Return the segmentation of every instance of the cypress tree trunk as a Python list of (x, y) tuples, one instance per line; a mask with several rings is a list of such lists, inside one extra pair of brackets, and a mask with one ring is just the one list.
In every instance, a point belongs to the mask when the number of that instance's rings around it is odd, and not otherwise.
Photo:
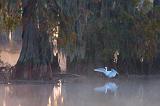
[[(22, 79), (47, 79), (52, 77), (52, 72), (51, 65), (52, 57), (51, 46), (49, 40), (49, 36), (46, 31), (45, 21), (43, 20), (41, 23), (41, 28), (38, 28), (38, 24), (36, 19), (36, 4), (38, 0), (22, 0), (23, 11), (22, 20), (23, 27), (22, 40), (22, 48), (19, 59), (15, 67), (16, 72), (15, 73), (15, 78)], [(42, 29), (44, 30), (41, 30)]]

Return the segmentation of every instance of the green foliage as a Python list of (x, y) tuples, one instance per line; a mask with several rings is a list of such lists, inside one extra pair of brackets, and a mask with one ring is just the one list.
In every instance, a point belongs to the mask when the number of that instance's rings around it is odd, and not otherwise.
[[(128, 2), (120, 2), (122, 1), (117, 2), (118, 6), (118, 7), (114, 9), (108, 10), (108, 14), (109, 13), (113, 15), (107, 15), (107, 17), (100, 17), (100, 18), (93, 15), (92, 17), (95, 17), (94, 22), (88, 23), (86, 32), (85, 36), (87, 36), (91, 34), (94, 34), (94, 36), (87, 37), (87, 39), (93, 40), (95, 40), (91, 42), (95, 44), (90, 44), (90, 48), (95, 48), (97, 52), (96, 53), (96, 57), (98, 54), (102, 54), (101, 55), (102, 60), (107, 61), (109, 60), (110, 56), (112, 56), (114, 52), (114, 51), (119, 50), (121, 55), (122, 59), (127, 59), (131, 58), (138, 59), (138, 60), (142, 57), (146, 60), (151, 61), (156, 56), (158, 52), (157, 48), (158, 40), (157, 35), (158, 37), (159, 27), (159, 19), (155, 20), (154, 14), (152, 17), (153, 10), (157, 16), (158, 12), (152, 7), (151, 9), (151, 3), (146, 1), (144, 3), (143, 7), (141, 11), (135, 11), (136, 7), (139, 3), (138, 0), (133, 0), (132, 5), (123, 4)], [(128, 6), (130, 7), (125, 7)], [(128, 8), (130, 9), (125, 9)]]
[(21, 13), (19, 13), (19, 11), (21, 8), (20, 4), (20, 0), (5, 0), (0, 1), (1, 8), (0, 9), (0, 28), (6, 30), (11, 30), (15, 28), (15, 27), (21, 23)]

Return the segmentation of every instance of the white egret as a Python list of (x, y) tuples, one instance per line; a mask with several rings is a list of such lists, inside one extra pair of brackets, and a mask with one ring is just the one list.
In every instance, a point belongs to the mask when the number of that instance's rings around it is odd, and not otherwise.
[(110, 78), (113, 78), (114, 77), (118, 74), (119, 74), (115, 69), (111, 68), (111, 70), (108, 70), (106, 66), (105, 68), (100, 68), (94, 69), (94, 71), (104, 73), (102, 74), (106, 74), (104, 75)]

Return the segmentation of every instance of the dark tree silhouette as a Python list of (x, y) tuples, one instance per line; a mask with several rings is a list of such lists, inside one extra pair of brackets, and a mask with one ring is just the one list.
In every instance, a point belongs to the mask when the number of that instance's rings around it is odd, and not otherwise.
[[(16, 70), (15, 77), (18, 78), (32, 79), (51, 78), (52, 76), (52, 69), (51, 65), (53, 61), (55, 58), (51, 58), (54, 56), (52, 56), (51, 45), (49, 41), (49, 36), (47, 33), (47, 21), (45, 17), (42, 16), (44, 15), (38, 16), (39, 23), (37, 20), (37, 6), (38, 0), (22, 0), (23, 11), (22, 20), (23, 29), (22, 38), (22, 48), (19, 59), (16, 65)], [(54, 60), (54, 62), (58, 62), (56, 61)]]

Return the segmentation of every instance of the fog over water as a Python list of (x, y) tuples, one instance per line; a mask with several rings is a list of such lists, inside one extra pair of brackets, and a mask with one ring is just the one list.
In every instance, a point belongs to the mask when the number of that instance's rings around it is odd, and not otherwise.
[[(159, 106), (160, 104), (159, 97), (160, 99), (160, 91), (159, 93), (160, 85), (160, 77), (158, 76), (155, 78), (151, 77), (153, 76), (147, 77), (142, 77), (132, 76), (129, 78), (125, 77), (121, 77), (114, 79), (107, 79), (103, 78), (103, 79), (95, 76), (91, 78), (92, 77), (88, 77), (82, 76), (77, 79), (66, 79), (60, 80), (55, 84), (37, 84), (33, 83), (25, 84), (9, 84), (11, 85), (1, 84), (0, 87), (0, 105), (3, 106), (108, 106)], [(116, 84), (117, 88), (116, 90), (108, 89), (108, 91), (106, 92), (99, 92), (95, 90), (95, 88), (103, 86), (108, 83), (112, 83)]]

